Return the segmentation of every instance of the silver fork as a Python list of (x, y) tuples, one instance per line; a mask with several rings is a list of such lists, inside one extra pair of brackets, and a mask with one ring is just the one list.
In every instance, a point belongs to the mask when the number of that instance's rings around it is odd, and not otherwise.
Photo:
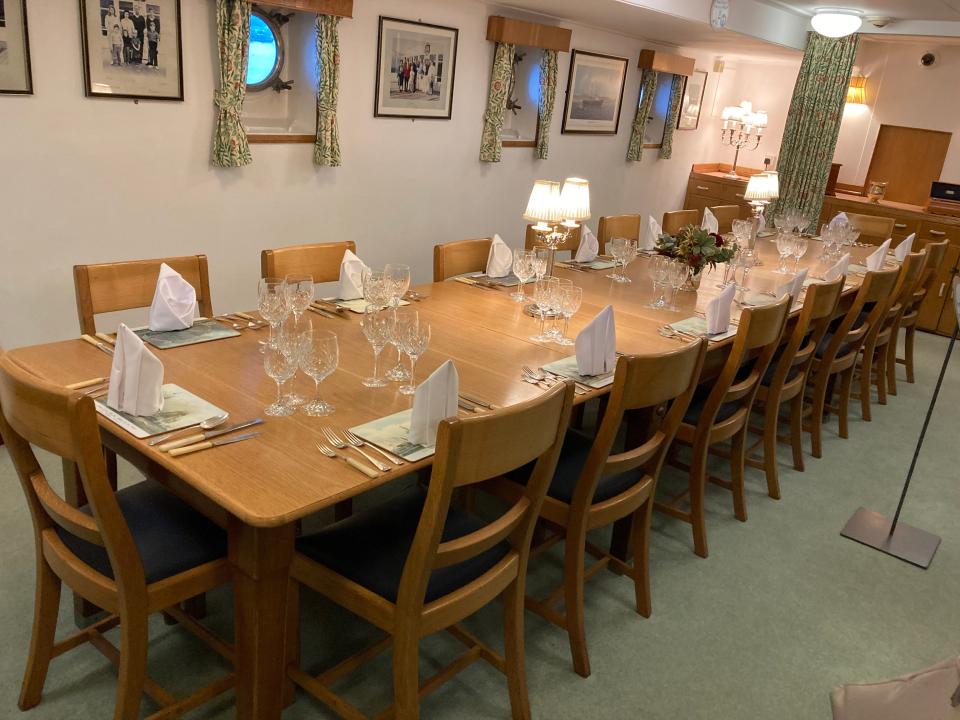
[(337, 449), (344, 450), (351, 448), (355, 450), (376, 468), (382, 472), (389, 471), (391, 468), (356, 446), (349, 444), (342, 439), (329, 427), (321, 428), (323, 434), (331, 445)]
[[(546, 370), (543, 366), (536, 369), (548, 380), (553, 379), (559, 382), (563, 382), (567, 380), (565, 376)], [(579, 394), (591, 392), (592, 388), (582, 383), (575, 381), (575, 387)]]
[(344, 429), (342, 433), (347, 442), (357, 448), (365, 446), (377, 452), (387, 460), (398, 466), (403, 465), (405, 461), (397, 456), (390, 453), (382, 449), (363, 440), (348, 429)]

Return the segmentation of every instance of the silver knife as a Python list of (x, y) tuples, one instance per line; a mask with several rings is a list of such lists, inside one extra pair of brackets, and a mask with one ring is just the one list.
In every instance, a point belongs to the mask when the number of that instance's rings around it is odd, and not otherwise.
[(169, 454), (173, 457), (180, 456), (224, 445), (230, 444), (255, 438), (259, 436), (260, 432), (254, 432), (216, 440), (210, 440), (171, 450)]
[(219, 429), (193, 434), (183, 438), (159, 445), (157, 449), (162, 452), (168, 452), (175, 449), (202, 442), (234, 431), (261, 424), (264, 422), (260, 417), (252, 420), (235, 424)]

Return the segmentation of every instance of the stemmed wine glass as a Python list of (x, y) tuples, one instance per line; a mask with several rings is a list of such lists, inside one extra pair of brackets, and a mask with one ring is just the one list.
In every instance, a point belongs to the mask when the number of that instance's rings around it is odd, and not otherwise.
[(799, 272), (799, 265), (800, 261), (807, 251), (809, 246), (809, 239), (801, 235), (797, 235), (794, 240), (792, 250), (792, 254), (795, 259), (795, 264), (794, 273)]
[(258, 311), (262, 318), (269, 324), (269, 337), (265, 345), (271, 347), (276, 347), (277, 330), (289, 311), (286, 299), (284, 281), (276, 278), (265, 278), (260, 280), (258, 288)]
[(364, 298), (368, 306), (371, 305), (377, 308), (382, 308), (387, 306), (391, 302), (392, 288), (390, 288), (384, 271), (377, 271), (366, 269), (362, 275), (362, 283)]
[[(296, 377), (296, 367), (304, 349), (309, 343), (312, 336), (312, 324), (309, 319), (290, 313), (281, 323), (278, 339), (280, 350), (294, 361), (295, 365), (294, 373), (291, 379)], [(282, 398), (289, 407), (295, 407), (305, 403), (305, 399), (297, 393), (292, 387), (289, 392)]]
[(672, 289), (671, 301), (668, 309), (675, 312), (678, 311), (676, 303), (677, 297), (681, 288), (687, 280), (690, 274), (690, 268), (688, 264), (682, 260), (678, 259), (674, 259), (669, 263), (667, 275), (667, 281)]
[(626, 274), (626, 269), (631, 262), (636, 259), (638, 252), (638, 246), (637, 242), (626, 239), (621, 254), (621, 274), (618, 282), (625, 283), (631, 283), (632, 281)]
[(426, 351), (431, 338), (431, 326), (427, 323), (417, 323), (407, 326), (404, 333), (401, 347), (410, 360), (409, 383), (398, 388), (402, 394), (411, 395), (416, 392), (415, 373), (416, 362)]
[(332, 332), (324, 330), (314, 330), (309, 342), (303, 349), (300, 359), (300, 368), (315, 381), (315, 395), (314, 400), (302, 406), (301, 411), (308, 416), (319, 417), (330, 414), (335, 410), (334, 406), (320, 398), (320, 383), (335, 371), (339, 362), (338, 341), (337, 336)]
[(551, 319), (550, 326), (545, 333), (545, 337), (554, 342), (559, 342), (563, 336), (558, 326), (559, 319), (562, 315), (562, 300), (563, 292), (568, 288), (573, 287), (573, 282), (569, 279), (554, 277), (551, 283), (550, 311)]
[[(665, 290), (668, 283), (668, 277), (670, 258), (662, 255), (656, 255), (651, 257), (648, 266), (648, 274), (653, 283), (653, 293), (656, 299), (648, 306), (655, 309), (663, 309), (667, 307), (665, 296)], [(658, 296), (658, 287), (665, 288), (660, 290)]]
[(392, 311), (370, 304), (366, 309), (362, 319), (361, 324), (364, 335), (372, 347), (374, 355), (374, 369), (373, 376), (362, 379), (362, 384), (367, 387), (376, 388), (386, 387), (387, 383), (379, 374), (379, 363), (380, 355), (389, 341), (393, 331), (392, 327), (394, 319)]
[(275, 402), (265, 408), (264, 413), (269, 416), (277, 417), (290, 416), (293, 412), (293, 408), (283, 402), (281, 395), (282, 391), (282, 385), (295, 374), (297, 367), (297, 360), (282, 351), (278, 343), (272, 345), (268, 344), (264, 346), (264, 368), (267, 375), (276, 383), (277, 393)]
[(569, 322), (571, 318), (579, 310), (582, 303), (582, 288), (571, 285), (562, 287), (561, 286), (560, 295), (559, 309), (564, 319), (564, 326), (562, 334), (555, 340), (558, 344), (567, 346), (574, 345), (575, 341), (568, 336)]
[[(388, 298), (388, 306), (395, 309), (399, 307), (401, 300), (408, 290), (410, 283), (410, 267), (402, 264), (386, 264), (384, 271), (384, 279), (385, 287)], [(408, 379), (408, 373), (402, 362), (402, 351), (395, 335), (391, 340), (391, 344), (396, 347), (398, 356), (396, 365), (386, 373), (386, 378), (392, 381), (404, 381)]]
[(619, 265), (622, 264), (626, 251), (626, 246), (628, 242), (626, 238), (619, 237), (615, 237), (610, 240), (609, 252), (614, 261), (614, 267), (612, 273), (606, 276), (616, 282), (624, 282), (623, 278), (625, 277), (618, 269)]
[(410, 379), (409, 371), (402, 364), (403, 354), (402, 346), (404, 334), (407, 328), (418, 323), (418, 311), (407, 308), (389, 309), (393, 314), (392, 330), (388, 343), (396, 348), (398, 355), (398, 363), (386, 373), (386, 378), (392, 381), (402, 382)]
[(538, 247), (531, 251), (533, 253), (534, 273), (536, 280), (542, 280), (546, 273), (549, 255), (549, 249), (542, 247)]
[(738, 292), (738, 302), (742, 305), (746, 298), (747, 284), (750, 271), (757, 263), (756, 255), (751, 251), (743, 251), (738, 254), (738, 265), (741, 271), (741, 281), (737, 284)]
[(518, 279), (517, 291), (510, 296), (515, 302), (525, 303), (527, 299), (522, 286), (532, 278), (535, 273), (535, 254), (525, 249), (518, 248), (513, 251), (513, 273)]
[(555, 288), (559, 285), (558, 278), (552, 277), (545, 277), (535, 281), (533, 300), (539, 312), (540, 318), (540, 328), (538, 334), (530, 337), (530, 339), (539, 342), (548, 342), (551, 338), (545, 333), (544, 329), (546, 314), (551, 308), (554, 300)]
[(795, 239), (792, 234), (781, 230), (776, 237), (776, 246), (779, 256), (779, 264), (777, 272), (780, 274), (787, 274), (788, 272), (786, 264), (788, 259), (793, 255)]
[(299, 319), (306, 311), (314, 299), (314, 283), (311, 275), (298, 275), (288, 274), (284, 281), (284, 293), (289, 310)]

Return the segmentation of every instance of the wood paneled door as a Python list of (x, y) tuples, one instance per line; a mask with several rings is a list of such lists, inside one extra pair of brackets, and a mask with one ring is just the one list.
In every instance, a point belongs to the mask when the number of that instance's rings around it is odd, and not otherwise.
[(890, 125), (881, 125), (866, 179), (868, 183), (875, 180), (888, 182), (885, 200), (924, 205), (929, 197), (932, 182), (940, 179), (947, 151), (952, 137), (952, 133), (939, 131)]

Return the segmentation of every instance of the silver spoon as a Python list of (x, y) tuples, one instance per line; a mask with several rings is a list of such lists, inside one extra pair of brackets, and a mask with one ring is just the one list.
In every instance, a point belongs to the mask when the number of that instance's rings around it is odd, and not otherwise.
[(206, 419), (202, 421), (156, 437), (151, 439), (148, 443), (149, 446), (154, 446), (163, 442), (169, 438), (183, 430), (199, 426), (198, 427), (203, 430), (210, 430), (219, 427), (229, 418), (229, 412), (224, 412)]

